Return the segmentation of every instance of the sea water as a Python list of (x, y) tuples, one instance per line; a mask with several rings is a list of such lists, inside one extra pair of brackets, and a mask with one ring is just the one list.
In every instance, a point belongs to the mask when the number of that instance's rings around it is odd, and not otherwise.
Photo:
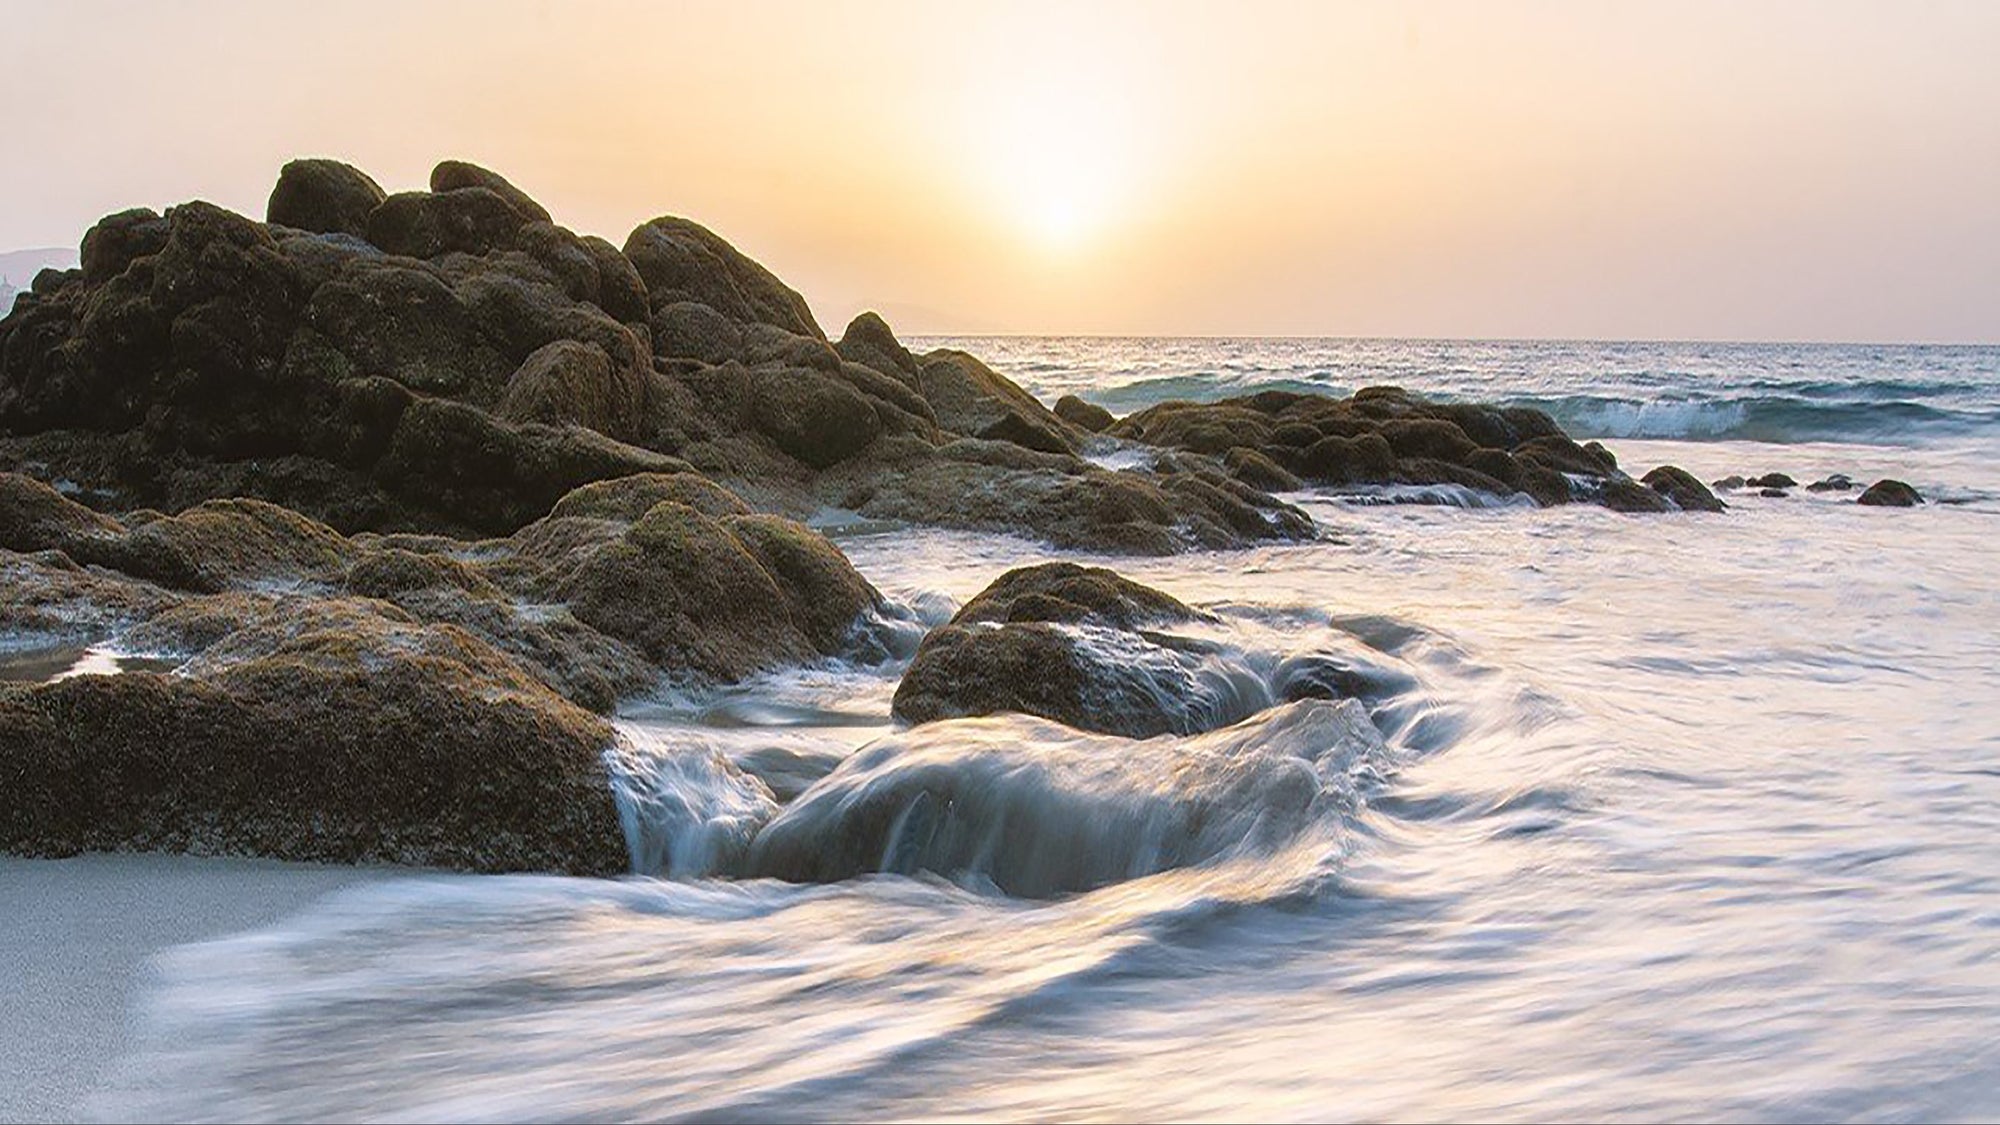
[[(1542, 510), (1465, 493), (1303, 492), (1322, 541), (1162, 559), (1098, 559), (1010, 537), (826, 521), (913, 638), (1010, 567), (1059, 557), (1108, 565), (1206, 610), (1195, 684), (1223, 729), (1134, 743), (1013, 716), (896, 729), (888, 705), (907, 655), (789, 670), (720, 693), (667, 689), (620, 717), (629, 827), (643, 873), (625, 880), (416, 878), (345, 892), (272, 929), (173, 952), (161, 964), (136, 1058), (94, 1107), (106, 1117), (581, 1119), (1990, 1118), (2000, 1114), (2000, 377), (2000, 348), (1004, 338), (940, 341), (975, 352), (1046, 400), (1074, 392), (1123, 413), (1165, 399), (1215, 399), (1271, 386), (1339, 393), (1382, 382), (1448, 397), (1538, 404), (1635, 471), (1673, 462), (1705, 479), (1770, 472), (1905, 479), (1935, 502), (1909, 511), (1858, 507), (1851, 493), (1727, 494), (1729, 513), (1627, 516), (1584, 505)], [(867, 873), (811, 885), (754, 877), (785, 848), (845, 849)], [(1335, 660), (1363, 685), (1353, 701), (1284, 700), (1286, 676), (1313, 660)]]

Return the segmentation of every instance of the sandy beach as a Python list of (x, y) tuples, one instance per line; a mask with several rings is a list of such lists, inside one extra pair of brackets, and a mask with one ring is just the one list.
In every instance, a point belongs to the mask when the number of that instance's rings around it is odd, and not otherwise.
[(396, 876), (395, 869), (329, 867), (258, 860), (157, 855), (96, 855), (60, 860), (0, 859), (0, 902), (5, 904), (6, 925), (0, 929), (0, 974), (8, 983), (4, 1017), (0, 1017), (0, 1122), (78, 1120), (88, 1096), (127, 1045), (133, 1014), (154, 955), (172, 946), (211, 939), (268, 924), (337, 889)]

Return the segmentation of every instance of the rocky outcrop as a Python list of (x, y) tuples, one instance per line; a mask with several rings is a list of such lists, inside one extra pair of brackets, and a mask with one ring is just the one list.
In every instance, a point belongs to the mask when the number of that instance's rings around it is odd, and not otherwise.
[[(504, 536), (543, 516), (562, 496), (595, 481), (698, 470), (766, 510), (796, 513), (856, 491), (875, 497), (873, 514), (916, 522), (1007, 530), (1090, 548), (1156, 552), (1309, 535), (1306, 518), (1210, 464), (1111, 474), (1074, 456), (1089, 428), (1067, 421), (972, 356), (953, 351), (914, 357), (879, 316), (863, 314), (829, 344), (800, 295), (710, 230), (671, 216), (644, 223), (619, 247), (554, 225), (547, 210), (498, 173), (454, 160), (438, 164), (426, 190), (386, 194), (362, 172), (332, 160), (298, 160), (284, 168), (263, 224), (202, 202), (109, 215), (85, 237), (80, 270), (49, 274), (33, 300), (0, 323), (0, 466), (73, 481), (92, 508), (182, 510), (211, 499), (263, 499), (349, 534), (364, 531)], [(932, 480), (894, 481), (907, 472), (936, 473)]]
[(894, 696), (894, 715), (911, 724), (1012, 711), (1034, 715), (1078, 729), (1142, 738), (1164, 733), (1190, 734), (1217, 727), (1246, 716), (1253, 706), (1226, 675), (1215, 675), (1207, 645), (1156, 630), (1197, 620), (1201, 615), (1168, 595), (1127, 580), (1112, 571), (1055, 563), (1009, 571), (924, 640)]
[(0, 687), (0, 718), (10, 799), (0, 806), (0, 850), (34, 856), (137, 849), (254, 855), (319, 862), (412, 864), (482, 871), (532, 870), (606, 876), (626, 870), (625, 847), (603, 760), (612, 733), (603, 722), (523, 675), (490, 647), (450, 627), (382, 626), (372, 632), (349, 620), (326, 632), (305, 632), (194, 676), (141, 673), (79, 677), (33, 686)]
[(1882, 479), (1869, 486), (1857, 499), (1856, 503), (1868, 506), (1901, 507), (1913, 507), (1924, 503), (1924, 499), (1915, 488), (1904, 482), (1892, 479)]
[(312, 860), (607, 874), (624, 870), (624, 848), (605, 759), (612, 731), (593, 714), (661, 681), (729, 681), (759, 670), (854, 651), (873, 625), (881, 598), (822, 536), (784, 518), (757, 514), (708, 479), (685, 473), (651, 474), (587, 485), (509, 539), (469, 543), (438, 536), (347, 536), (288, 510), (253, 499), (210, 501), (175, 515), (101, 516), (31, 478), (0, 473), (0, 630), (17, 643), (109, 644), (178, 661), (174, 674), (127, 673), (0, 689), (0, 770), (25, 797), (0, 810), (0, 850), (39, 855), (98, 849), (151, 848)]

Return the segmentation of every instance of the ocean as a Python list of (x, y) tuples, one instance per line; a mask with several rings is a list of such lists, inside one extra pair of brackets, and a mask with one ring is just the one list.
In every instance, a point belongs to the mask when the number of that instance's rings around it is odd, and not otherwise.
[[(1073, 392), (1122, 414), (1165, 399), (1215, 399), (1271, 387), (1339, 394), (1384, 382), (1439, 396), (1538, 405), (1637, 472), (1671, 462), (1706, 480), (1772, 472), (1906, 480), (1933, 502), (1907, 511), (1856, 506), (1851, 492), (1723, 493), (1729, 513), (1627, 516), (1584, 504), (1548, 509), (1447, 489), (1299, 493), (1321, 541), (1160, 559), (1100, 559), (1005, 536), (821, 521), (917, 633), (1012, 567), (1057, 557), (1108, 566), (1211, 612), (1199, 692), (1240, 723), (1214, 734), (1131, 743), (1011, 716), (894, 730), (888, 707), (902, 665), (814, 665), (722, 691), (667, 691), (624, 708), (627, 831), (646, 873), (622, 880), (416, 875), (344, 891), (271, 928), (176, 950), (159, 964), (136, 1054), (93, 1108), (105, 1117), (463, 1119), (1989, 1119), (2000, 1115), (2000, 481), (2000, 347), (1296, 340), (980, 338), (910, 342), (965, 347), (1048, 402)], [(784, 798), (801, 833), (836, 831), (845, 797), (809, 783), (867, 746), (866, 781), (926, 793), (899, 814), (908, 825), (957, 816), (978, 845), (940, 858), (939, 832), (899, 826), (883, 874), (811, 887), (729, 877), (728, 860)], [(1358, 703), (1282, 699), (1285, 668), (1327, 652), (1367, 671)]]

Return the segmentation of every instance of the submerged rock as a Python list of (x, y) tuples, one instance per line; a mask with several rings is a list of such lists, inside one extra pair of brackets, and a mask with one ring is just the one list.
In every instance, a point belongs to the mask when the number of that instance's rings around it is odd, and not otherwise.
[(1763, 489), (1788, 489), (1796, 487), (1798, 482), (1788, 475), (1780, 472), (1775, 472), (1751, 478), (1746, 481), (1747, 487)]
[(1923, 503), (1924, 499), (1916, 489), (1908, 484), (1894, 479), (1883, 479), (1869, 486), (1857, 499), (1858, 504), (1870, 506), (1912, 507)]
[(1855, 486), (1851, 478), (1845, 474), (1836, 473), (1806, 485), (1807, 490), (1815, 493), (1831, 491), (1838, 491), (1843, 492), (1852, 490)]
[(961, 720), (925, 726), (876, 742), (844, 760), (761, 829), (750, 847), (749, 873), (797, 882), (834, 882), (874, 871), (934, 873), (989, 882), (1011, 895), (1042, 897), (1077, 892), (1178, 867), (1280, 848), (1312, 830), (1332, 830), (1355, 797), (1354, 773), (1383, 755), (1382, 739), (1356, 703), (1311, 700), (1282, 707), (1237, 726), (1187, 739), (1132, 740), (1095, 735), (1021, 716)]

